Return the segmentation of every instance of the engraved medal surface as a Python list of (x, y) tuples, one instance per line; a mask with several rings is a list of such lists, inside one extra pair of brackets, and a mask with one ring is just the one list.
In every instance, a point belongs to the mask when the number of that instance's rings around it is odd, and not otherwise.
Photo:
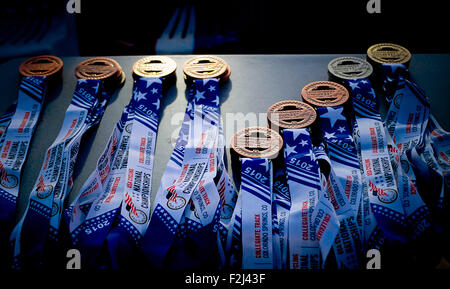
[(368, 59), (374, 62), (381, 64), (406, 64), (410, 61), (411, 57), (411, 53), (404, 47), (396, 44), (388, 43), (381, 43), (370, 46), (367, 51), (367, 55)]
[(349, 97), (349, 93), (347, 89), (343, 86), (337, 83), (329, 81), (317, 81), (309, 84), (305, 86), (302, 90), (302, 99), (312, 105), (325, 107), (332, 106), (342, 105), (347, 101)]
[(274, 125), (283, 128), (291, 129), (298, 128), (303, 128), (308, 126), (312, 124), (315, 120), (317, 116), (316, 112), (312, 106), (301, 101), (295, 100), (289, 100), (285, 101), (281, 101), (274, 104), (268, 109), (267, 114), (268, 120), (270, 125)]
[(356, 79), (367, 78), (372, 74), (373, 70), (372, 65), (363, 59), (355, 57), (340, 57), (336, 58), (329, 62), (328, 67), (328, 71), (332, 77), (339, 79), (343, 79), (347, 80)]
[(165, 77), (171, 75), (175, 72), (177, 66), (174, 60), (166, 56), (149, 56), (140, 59), (134, 63), (132, 70), (135, 75), (142, 77)]
[(38, 56), (30, 58), (23, 62), (19, 67), (19, 71), (22, 76), (52, 76), (57, 74), (61, 72), (63, 67), (63, 63), (61, 59), (55, 56), (49, 55), (41, 55), (43, 56)]
[(275, 158), (282, 147), (283, 141), (280, 135), (273, 130), (268, 128), (260, 127), (250, 127), (239, 131), (232, 137), (231, 141), (231, 145), (234, 151), (238, 154), (243, 157), (254, 158)]
[(183, 66), (183, 70), (187, 79), (199, 79), (214, 78), (218, 78), (222, 81), (226, 80), (229, 76), (231, 72), (230, 68), (226, 62), (222, 59), (218, 57), (214, 56), (198, 56), (188, 60)]

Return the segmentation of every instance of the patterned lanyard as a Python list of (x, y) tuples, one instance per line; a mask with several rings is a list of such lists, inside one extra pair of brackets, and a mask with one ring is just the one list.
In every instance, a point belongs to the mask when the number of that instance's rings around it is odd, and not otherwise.
[[(412, 216), (410, 210), (404, 208), (404, 201), (408, 195), (404, 188), (409, 190), (408, 186), (400, 185), (403, 180), (402, 175), (401, 167), (395, 163), (395, 156), (390, 152), (393, 148), (389, 148), (389, 135), (387, 135), (378, 110), (378, 101), (370, 81), (364, 76), (352, 76), (344, 80), (348, 87), (352, 97), (352, 102), (354, 113), (354, 136), (360, 152), (361, 160), (365, 178), (368, 186), (368, 191), (371, 208), (378, 223), (384, 234), (387, 239), (405, 242), (410, 235), (407, 229), (408, 217)], [(372, 233), (366, 230), (366, 233), (375, 236), (379, 235), (372, 225)], [(371, 243), (377, 239), (367, 236), (366, 240), (372, 240)], [(381, 239), (378, 240), (378, 246), (381, 245)], [(353, 61), (362, 62), (362, 60), (356, 59)], [(413, 198), (419, 196), (410, 194)], [(413, 184), (410, 179), (407, 183)], [(370, 66), (366, 61), (364, 64)], [(371, 246), (377, 246), (375, 243)]]
[(7, 111), (0, 116), (0, 152), (2, 147), (3, 146), (5, 133), (11, 121), (16, 110), (17, 105), (17, 101), (16, 101), (8, 107)]
[[(22, 78), (20, 83), (17, 102), (10, 107), (6, 113), (2, 116), (0, 126), (2, 127), (1, 131), (0, 170), (0, 224), (3, 229), (0, 236), (0, 240), (3, 245), (1, 250), (2, 254), (8, 250), (8, 239), (13, 227), (17, 198), (18, 198), (22, 166), (25, 161), (32, 138), (39, 119), (40, 114), (50, 82), (61, 76), (63, 64), (60, 58), (53, 56), (37, 56), (29, 59), (22, 63), (19, 70), (22, 74)], [(7, 261), (6, 255), (4, 256), (2, 263)]]
[(319, 171), (319, 167), (314, 153), (309, 133), (307, 129), (286, 129), (282, 132), (285, 145), (284, 153), (287, 176), (287, 180), (291, 196), (291, 204), (289, 222), (289, 257), (291, 269), (318, 269), (322, 267), (321, 261), (320, 246), (313, 223), (313, 213), (318, 203), (321, 186)]
[[(213, 181), (205, 179), (200, 182), (198, 189), (194, 191), (188, 206), (186, 208), (179, 227), (176, 234), (176, 239), (177, 247), (181, 248), (171, 260), (174, 260), (173, 265), (167, 265), (173, 268), (179, 268), (180, 266), (176, 260), (183, 260), (182, 268), (194, 268), (214, 262), (214, 265), (220, 268), (226, 265), (225, 254), (226, 241), (230, 224), (230, 219), (234, 209), (237, 196), (235, 188), (227, 172), (224, 160), (224, 149), (225, 143), (220, 116), (220, 106), (215, 107), (219, 100), (217, 96), (213, 96), (212, 101), (214, 105), (207, 105), (204, 117), (218, 123), (218, 143), (215, 158), (210, 160), (210, 166), (217, 166), (217, 171)], [(202, 84), (197, 80), (189, 91), (195, 106), (196, 94), (205, 95), (202, 91), (206, 88), (211, 91), (216, 91), (215, 87), (208, 86), (208, 80), (203, 80)], [(183, 247), (187, 243), (196, 247), (201, 254), (185, 254)], [(207, 215), (214, 216), (209, 220), (204, 220), (201, 215)]]
[[(218, 89), (218, 78), (225, 80), (229, 74), (229, 67), (224, 61), (216, 57), (210, 56), (190, 59), (183, 67), (188, 81), (193, 84), (191, 92), (192, 100), (188, 104), (188, 108), (178, 141), (165, 172), (155, 200), (154, 211), (145, 237), (142, 245), (142, 249), (150, 261), (160, 268), (164, 263), (169, 267), (183, 266), (183, 268), (194, 266), (195, 260), (190, 260), (183, 257), (184, 251), (177, 258), (184, 258), (182, 263), (171, 265), (169, 260), (165, 260), (167, 252), (175, 240), (183, 240), (189, 237), (198, 247), (212, 246), (197, 238), (198, 232), (205, 232), (217, 234), (216, 226), (221, 224), (224, 201), (233, 199), (225, 196), (224, 191), (231, 192), (229, 178), (222, 175), (227, 172), (223, 169), (223, 142), (221, 134)], [(221, 172), (221, 184), (219, 188), (213, 179)], [(200, 71), (207, 73), (199, 75)], [(212, 65), (212, 69), (207, 68)]]
[[(427, 198), (428, 193), (421, 196), (420, 192), (429, 191), (429, 188), (419, 191), (416, 176), (412, 169), (412, 165), (416, 162), (410, 152), (427, 151), (429, 140), (426, 136), (427, 124), (430, 118), (430, 106), (424, 93), (410, 78), (406, 65), (410, 58), (410, 53), (401, 46), (389, 44), (381, 44), (380, 47), (393, 47), (395, 57), (387, 62), (377, 59), (376, 44), (368, 49), (369, 57), (379, 69), (379, 77), (382, 84), (380, 90), (384, 96), (386, 101), (390, 106), (386, 116), (386, 128), (392, 163), (395, 170), (400, 193), (403, 198), (403, 202), (406, 215), (406, 220), (410, 228), (412, 239), (416, 239), (431, 227), (430, 211), (421, 198)], [(394, 59), (404, 53), (408, 55), (406, 59)], [(423, 174), (420, 170), (416, 170), (418, 174)]]
[[(104, 88), (104, 79), (110, 80), (109, 85), (118, 84), (121, 71), (120, 66), (113, 60), (108, 61), (103, 59), (110, 69), (106, 73), (103, 66), (99, 76), (95, 79), (82, 78), (78, 80), (72, 100), (66, 112), (62, 126), (56, 139), (46, 152), (43, 165), (31, 193), (25, 213), (13, 231), (11, 238), (14, 248), (14, 257), (13, 264), (14, 268), (42, 266), (43, 262), (44, 247), (48, 241), (57, 241), (60, 217), (62, 213), (62, 205), (71, 186), (72, 173), (81, 139), (84, 133), (100, 121), (112, 91)], [(83, 77), (83, 69), (95, 70), (99, 60), (94, 58), (86, 60), (77, 66), (76, 75)], [(109, 89), (114, 88), (110, 85)]]
[[(85, 213), (72, 211), (72, 217), (69, 226), (72, 233), (72, 241), (86, 257), (82, 262), (89, 267), (105, 266), (116, 269), (124, 259), (129, 257), (133, 251), (123, 251), (116, 248), (135, 248), (144, 234), (148, 224), (148, 217), (150, 213), (150, 200), (153, 164), (163, 85), (163, 81), (173, 77), (176, 67), (175, 61), (166, 57), (152, 56), (138, 60), (133, 67), (133, 71), (138, 78), (134, 84), (133, 95), (114, 131), (108, 144), (99, 160), (99, 167), (88, 180), (78, 196), (78, 204), (74, 209), (84, 207)], [(109, 262), (102, 259), (97, 259), (106, 240), (108, 247)], [(152, 65), (155, 61), (160, 65)]]
[[(361, 257), (362, 251), (361, 235), (362, 231), (362, 224), (357, 224), (358, 213), (361, 221), (362, 210), (361, 205), (363, 188), (361, 172), (356, 148), (345, 117), (343, 104), (348, 100), (348, 92), (343, 86), (333, 82), (325, 81), (317, 81), (309, 84), (302, 90), (303, 99), (317, 106), (317, 112), (319, 117), (320, 135), (327, 152), (323, 154), (324, 165), (331, 171), (326, 177), (332, 202), (340, 222), (340, 231), (333, 245), (338, 267), (343, 268), (355, 269), (359, 267), (358, 261)], [(332, 184), (337, 177), (338, 184)], [(347, 198), (338, 198), (344, 194)], [(322, 94), (327, 96), (325, 99)]]
[(228, 250), (229, 260), (231, 267), (240, 265), (245, 269), (272, 269), (274, 265), (273, 254), (272, 201), (273, 197), (272, 192), (273, 184), (271, 159), (276, 157), (283, 144), (281, 137), (272, 129), (257, 127), (250, 127), (236, 133), (231, 140), (232, 149), (240, 156), (241, 183), (239, 196), (232, 219), (234, 230), (229, 232)]

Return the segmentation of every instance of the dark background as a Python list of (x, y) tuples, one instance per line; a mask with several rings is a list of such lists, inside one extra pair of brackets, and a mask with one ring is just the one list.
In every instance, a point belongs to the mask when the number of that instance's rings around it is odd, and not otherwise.
[(157, 40), (167, 25), (176, 8), (191, 5), (195, 7), (196, 17), (195, 43), (193, 51), (177, 50), (177, 44), (173, 45), (176, 54), (208, 53), (213, 54), (268, 54), (283, 53), (308, 54), (331, 53), (364, 53), (370, 45), (380, 42), (392, 42), (403, 45), (413, 53), (450, 52), (450, 46), (445, 36), (448, 25), (448, 2), (431, 0), (418, 2), (402, 0), (381, 0), (381, 14), (369, 14), (366, 9), (368, 0), (331, 0), (315, 1), (311, 0), (297, 1), (280, 0), (274, 1), (239, 0), (216, 1), (140, 1), (134, 0), (118, 1), (96, 0), (81, 0), (81, 13), (69, 14), (66, 9), (67, 0), (42, 0), (34, 1), (27, 0), (19, 2), (3, 1), (0, 5), (0, 59), (4, 61), (14, 57), (50, 53), (61, 56), (78, 55), (84, 56), (103, 55), (143, 55), (156, 54), (155, 48)]

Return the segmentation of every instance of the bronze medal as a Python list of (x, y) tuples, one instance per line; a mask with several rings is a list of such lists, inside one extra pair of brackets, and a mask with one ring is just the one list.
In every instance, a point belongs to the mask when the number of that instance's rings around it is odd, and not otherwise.
[(329, 62), (328, 67), (328, 71), (331, 77), (336, 78), (340, 80), (346, 80), (366, 78), (372, 74), (373, 70), (371, 64), (364, 60), (360, 58), (352, 57), (340, 57), (336, 58)]
[(231, 72), (230, 68), (226, 62), (222, 59), (218, 57), (214, 56), (198, 56), (188, 60), (183, 66), (183, 70), (186, 78), (186, 80), (199, 79), (214, 78), (218, 78), (222, 81), (225, 81), (229, 76)]
[(305, 86), (302, 90), (302, 99), (312, 105), (325, 107), (341, 105), (347, 101), (349, 97), (349, 93), (347, 89), (343, 86), (337, 83), (329, 81), (317, 81), (309, 84)]
[(317, 115), (313, 107), (301, 101), (293, 100), (289, 100), (285, 101), (281, 101), (274, 104), (268, 109), (267, 113), (267, 117), (270, 125), (274, 125), (279, 127), (288, 129), (303, 128), (308, 126), (312, 124), (315, 120)]
[(268, 128), (260, 127), (250, 127), (239, 131), (232, 137), (231, 142), (231, 146), (236, 153), (242, 157), (255, 158), (267, 158), (271, 159), (276, 157), (281, 149), (283, 145), (283, 141), (280, 135), (276, 132)]
[(38, 56), (30, 58), (23, 62), (19, 67), (19, 71), (22, 76), (36, 76), (49, 77), (58, 76), (62, 72), (63, 64), (62, 60), (58, 57), (50, 55), (41, 55), (43, 56)]
[(411, 58), (411, 53), (404, 47), (396, 44), (388, 43), (381, 43), (370, 46), (367, 51), (367, 56), (368, 60), (372, 61), (379, 64), (403, 64), (407, 65)]
[(159, 77), (164, 78), (171, 75), (175, 73), (177, 67), (176, 62), (172, 59), (168, 57), (164, 56), (149, 56), (140, 59), (134, 63), (132, 70), (134, 74), (140, 77)]
[(75, 74), (77, 78), (90, 79), (112, 79), (110, 78), (120, 79), (122, 72), (120, 65), (114, 60), (110, 58), (102, 57), (96, 57), (85, 60), (78, 64), (75, 70)]
[(103, 80), (106, 89), (115, 89), (119, 86), (123, 84), (125, 80), (125, 75), (122, 70), (121, 66), (114, 60), (110, 58), (102, 57), (96, 57), (85, 60), (78, 64), (75, 70), (75, 74), (77, 78), (88, 79), (92, 79)]

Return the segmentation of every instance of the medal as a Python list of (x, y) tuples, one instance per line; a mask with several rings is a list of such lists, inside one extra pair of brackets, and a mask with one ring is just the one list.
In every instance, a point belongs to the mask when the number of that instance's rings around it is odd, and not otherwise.
[(370, 46), (367, 51), (367, 59), (373, 63), (380, 64), (402, 64), (407, 66), (411, 58), (411, 53), (407, 49), (402, 46), (396, 44), (388, 43), (381, 43)]
[(316, 119), (317, 115), (313, 107), (303, 102), (294, 100), (290, 100), (286, 101), (281, 101), (276, 103), (269, 107), (267, 114), (268, 122), (270, 126), (277, 126), (281, 128), (300, 128), (310, 126)]
[(301, 94), (304, 101), (312, 105), (319, 106), (331, 106), (342, 105), (348, 100), (349, 96), (347, 89), (343, 86), (339, 84), (329, 81), (317, 81), (309, 84), (304, 87)]
[(280, 135), (273, 130), (268, 128), (260, 127), (250, 127), (241, 130), (236, 133), (231, 140), (231, 147), (236, 153), (242, 157), (251, 158), (265, 158), (272, 159), (276, 158), (279, 152), (283, 145), (283, 141)]

